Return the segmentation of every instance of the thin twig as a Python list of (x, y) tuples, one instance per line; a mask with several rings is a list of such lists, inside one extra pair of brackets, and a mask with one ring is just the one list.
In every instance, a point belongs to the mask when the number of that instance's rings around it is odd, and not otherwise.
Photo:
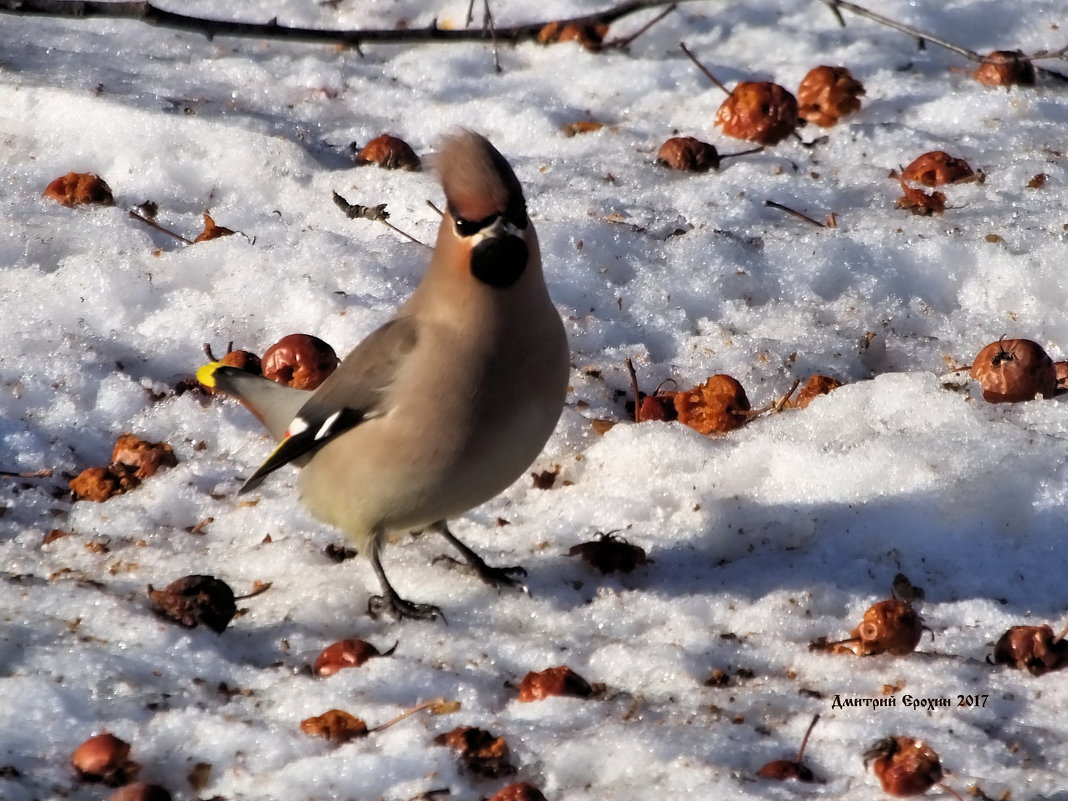
[(351, 204), (335, 191), (333, 195), (333, 201), (346, 215), (350, 219), (364, 219), (382, 223), (392, 230), (413, 242), (429, 249), (429, 246), (394, 225), (388, 221), (389, 213), (385, 211), (387, 203), (374, 206), (365, 206), (357, 204)]
[(680, 42), (680, 47), (687, 56), (709, 80), (729, 96), (733, 93), (713, 75), (694, 55), (686, 46), (684, 42)]
[(909, 35), (922, 41), (926, 41), (957, 53), (970, 60), (978, 62), (983, 61), (983, 56), (978, 53), (917, 29), (871, 11), (846, 0), (819, 0), (835, 13), (841, 19), (839, 9), (843, 9)]
[(440, 216), (444, 217), (444, 212), (436, 205), (429, 199), (425, 201), (427, 205)]
[(164, 227), (134, 210), (129, 210), (129, 216), (140, 221), (151, 228), (174, 238), (187, 245), (195, 244), (194, 242), (184, 237), (179, 234)]
[(498, 74), (502, 73), (503, 71), (500, 61), (495, 22), (490, 9), (489, 0), (483, 0), (484, 9), (483, 24), (483, 32), (488, 28), (490, 36), (495, 69)]
[(795, 379), (789, 390), (775, 403), (771, 410), (774, 413), (781, 412), (784, 407), (789, 403), (790, 399), (801, 383), (801, 379)]
[(634, 400), (634, 422), (641, 422), (640, 417), (640, 412), (641, 402), (638, 381), (635, 368), (630, 357), (626, 357), (624, 363), (629, 374)]
[(803, 213), (772, 200), (768, 199), (763, 202), (764, 206), (778, 209), (815, 226), (822, 228), (828, 227), (827, 225)]
[(810, 736), (815, 726), (820, 718), (820, 714), (815, 714), (807, 729), (805, 734), (801, 742), (796, 761), (799, 765), (802, 761), (804, 752)]
[[(460, 41), (478, 41), (488, 39), (487, 30), (470, 28), (443, 29), (437, 26), (436, 20), (425, 28), (336, 30), (285, 26), (273, 19), (266, 23), (255, 23), (205, 19), (169, 11), (142, 0), (0, 0), (0, 13), (74, 18), (133, 19), (150, 25), (202, 34), (210, 39), (216, 36), (225, 36), (298, 41), (321, 44), (353, 46), (358, 49), (363, 43), (396, 44), (416, 42), (454, 43)], [(640, 11), (694, 0), (626, 0), (602, 11), (557, 21), (564, 25), (592, 25), (607, 24)], [(495, 27), (493, 34), (498, 41), (516, 42), (535, 39), (539, 31), (553, 19), (504, 27)]]
[(444, 698), (436, 698), (431, 700), (417, 705), (409, 709), (392, 719), (368, 730), (368, 733), (378, 732), (390, 727), (412, 715), (422, 710), (436, 706), (444, 702)]
[(51, 469), (41, 469), (41, 470), (26, 472), (16, 472), (0, 470), (0, 477), (11, 478), (48, 478), (53, 476), (54, 471)]
[(673, 3), (636, 31), (628, 36), (612, 40), (605, 45), (605, 48), (611, 48), (626, 49), (631, 43), (650, 29), (659, 22), (677, 9), (677, 3)]

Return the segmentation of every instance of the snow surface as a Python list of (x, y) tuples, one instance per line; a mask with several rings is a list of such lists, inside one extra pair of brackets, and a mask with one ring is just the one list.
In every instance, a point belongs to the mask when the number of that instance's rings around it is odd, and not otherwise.
[[(897, 733), (923, 738), (941, 754), (951, 787), (995, 798), (1068, 800), (1068, 694), (1062, 673), (1038, 678), (984, 663), (997, 636), (1016, 623), (1061, 623), (1068, 606), (1064, 400), (990, 406), (962, 374), (945, 375), (1002, 334), (1037, 339), (1056, 359), (1068, 356), (1067, 88), (1053, 81), (1007, 92), (973, 82), (961, 57), (852, 16), (844, 29), (812, 0), (685, 3), (623, 52), (588, 53), (574, 45), (504, 47), (498, 76), (486, 44), (367, 46), (364, 50), (189, 35), (133, 23), (0, 16), (0, 443), (0, 470), (55, 470), (52, 479), (0, 479), (0, 796), (7, 801), (105, 798), (111, 790), (75, 781), (68, 755), (88, 735), (106, 729), (130, 742), (144, 778), (167, 786), (178, 799), (406, 799), (439, 787), (461, 800), (488, 797), (507, 781), (472, 777), (432, 737), (460, 725), (479, 725), (508, 739), (519, 774), (553, 799), (884, 797), (860, 756), (877, 739)], [(426, 242), (435, 235), (440, 190), (431, 174), (352, 167), (347, 145), (392, 131), (426, 155), (442, 132), (460, 124), (482, 131), (508, 156), (527, 191), (551, 291), (565, 319), (573, 351), (573, 388), (558, 430), (532, 471), (561, 467), (554, 490), (523, 480), (452, 527), (492, 563), (525, 565), (532, 595), (500, 594), (432, 560), (447, 547), (436, 538), (399, 536), (385, 562), (402, 594), (442, 605), (449, 624), (372, 621), (363, 611), (376, 582), (366, 561), (331, 562), (323, 548), (344, 542), (295, 503), (293, 471), (280, 472), (249, 505), (233, 494), (271, 447), (255, 420), (238, 406), (172, 390), (203, 361), (202, 342), (261, 351), (287, 332), (314, 332), (344, 353), (386, 319), (419, 280), (427, 252), (374, 222), (347, 220), (331, 202), (332, 189), (361, 204), (387, 203), (394, 223)], [(816, 64), (845, 64), (868, 88), (863, 108), (810, 150), (791, 140), (702, 176), (655, 167), (657, 146), (677, 130), (733, 152), (746, 148), (711, 127), (721, 96), (678, 50), (681, 39), (725, 82), (773, 78), (791, 89)], [(849, 383), (806, 409), (760, 418), (744, 429), (712, 440), (678, 424), (619, 425), (599, 437), (587, 418), (622, 418), (628, 355), (648, 390), (667, 377), (684, 387), (729, 372), (761, 406), (817, 371)], [(975, 50), (1061, 48), (1067, 35), (1063, 0), (883, 1), (879, 11)], [(466, 0), (347, 2), (196, 0), (174, 8), (215, 17), (344, 28), (463, 23)], [(921, 653), (860, 659), (809, 652), (812, 639), (845, 637), (901, 571), (926, 592)], [(241, 593), (271, 581), (223, 634), (166, 624), (149, 612), (145, 590), (194, 572), (219, 576)], [(122, 431), (173, 444), (181, 464), (106, 504), (68, 502), (67, 478), (106, 459)], [(946, 149), (987, 173), (986, 183), (949, 187), (946, 215), (924, 219), (893, 208), (899, 189), (886, 173), (931, 149)], [(452, 715), (422, 715), (343, 747), (301, 733), (300, 720), (340, 706), (374, 724), (438, 695), (462, 704)], [(517, 702), (515, 686), (525, 673), (565, 663), (606, 690), (600, 698)], [(566, 551), (614, 528), (655, 560), (628, 575), (601, 576)], [(306, 669), (322, 647), (347, 636), (398, 647), (394, 656), (320, 680)], [(71, 171), (100, 173), (116, 193), (116, 207), (66, 209), (40, 196), (50, 180)], [(193, 236), (204, 210), (241, 235), (186, 247), (131, 220), (126, 210), (153, 199), (162, 223)], [(767, 760), (792, 757), (813, 714), (820, 713), (806, 759), (824, 784), (773, 783), (754, 774)], [(493, 3), (499, 25), (600, 10), (604, 0)], [(762, 204), (768, 198), (840, 225), (822, 230)], [(896, 708), (834, 705), (879, 697), (896, 684)], [(589, 118), (607, 126), (569, 139), (560, 125)], [(186, 779), (197, 763), (211, 764), (206, 785), (195, 791)], [(904, 706), (904, 695), (952, 702), (929, 711)], [(635, 31), (653, 10), (617, 22), (613, 36)], [(957, 707), (957, 695), (990, 695), (984, 708)], [(733, 677), (729, 687), (704, 686), (715, 668)], [(53, 528), (71, 535), (41, 544)]]

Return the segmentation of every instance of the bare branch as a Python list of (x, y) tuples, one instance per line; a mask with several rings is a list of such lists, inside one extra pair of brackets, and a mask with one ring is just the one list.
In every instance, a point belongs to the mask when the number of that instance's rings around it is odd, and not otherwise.
[(632, 42), (645, 33), (663, 19), (677, 9), (677, 3), (673, 3), (666, 8), (636, 31), (628, 36), (615, 39), (605, 45), (606, 48), (613, 47), (613, 48), (626, 49)]
[(972, 61), (980, 62), (984, 59), (980, 54), (881, 15), (846, 0), (820, 0), (841, 20), (839, 9), (843, 9), (851, 13), (871, 20), (909, 35), (922, 41), (926, 41), (952, 51)]
[(710, 72), (696, 57), (687, 47), (684, 42), (680, 42), (680, 48), (697, 68), (715, 85), (723, 91), (729, 96), (733, 95), (731, 91)]
[(137, 210), (132, 209), (128, 211), (130, 217), (139, 221), (151, 228), (172, 237), (187, 245), (194, 244), (193, 240), (190, 240), (183, 236), (171, 230), (166, 228), (138, 212)]
[(374, 206), (367, 206), (356, 204), (351, 204), (335, 191), (333, 195), (333, 201), (345, 214), (350, 219), (363, 219), (380, 222), (386, 226), (414, 243), (429, 249), (429, 246), (389, 222), (389, 213), (385, 210), (387, 204), (381, 204)]
[[(0, 13), (76, 18), (127, 19), (139, 21), (150, 25), (202, 34), (210, 39), (219, 36), (276, 39), (333, 45), (342, 44), (357, 48), (366, 43), (387, 44), (423, 42), (493, 41), (516, 42), (535, 38), (549, 20), (504, 27), (484, 25), (479, 28), (442, 29), (434, 22), (426, 28), (334, 30), (280, 25), (275, 18), (266, 23), (255, 23), (205, 19), (169, 11), (142, 0), (0, 0)], [(589, 25), (608, 24), (637, 12), (697, 0), (625, 0), (603, 11), (558, 21), (564, 24)]]
[(824, 223), (820, 222), (809, 216), (801, 212), (769, 199), (765, 199), (763, 203), (765, 207), (775, 208), (813, 225), (822, 228), (829, 227)]

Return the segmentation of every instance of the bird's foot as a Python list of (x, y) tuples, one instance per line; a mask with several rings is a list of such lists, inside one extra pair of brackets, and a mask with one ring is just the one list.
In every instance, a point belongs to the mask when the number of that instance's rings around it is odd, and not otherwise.
[(520, 579), (527, 577), (527, 571), (521, 566), (491, 567), (483, 562), (481, 568), (474, 566), (477, 574), (486, 583), (498, 589), (502, 588), (515, 589), (527, 595), (531, 594), (525, 582)]
[(529, 590), (521, 578), (527, 576), (527, 572), (522, 566), (493, 567), (489, 565), (476, 555), (472, 557), (466, 554), (465, 563), (446, 555), (437, 556), (433, 561), (434, 564), (443, 563), (459, 568), (465, 567), (476, 575), (485, 583), (499, 590), (503, 588), (514, 589), (529, 595)]
[(447, 623), (444, 615), (438, 607), (434, 605), (411, 602), (394, 593), (387, 593), (382, 595), (371, 596), (368, 601), (367, 611), (372, 618), (376, 619), (382, 615), (387, 614), (398, 620), (410, 619), (415, 620), (434, 620), (440, 618)]
[[(444, 521), (438, 521), (434, 526), (451, 545), (456, 548), (470, 567), (482, 581), (498, 589), (504, 588), (515, 589), (529, 595), (529, 590), (524, 582), (516, 577), (526, 577), (527, 572), (522, 566), (491, 567), (475, 552), (452, 534)], [(449, 557), (438, 557), (444, 559)]]

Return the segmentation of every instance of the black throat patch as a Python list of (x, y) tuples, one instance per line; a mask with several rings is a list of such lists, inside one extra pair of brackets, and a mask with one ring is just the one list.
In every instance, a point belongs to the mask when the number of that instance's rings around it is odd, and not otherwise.
[(498, 288), (507, 288), (513, 285), (522, 275), (526, 267), (529, 253), (526, 245), (522, 238), (511, 235), (487, 238), (477, 244), (471, 251), (471, 272), (478, 280), (488, 285)]

